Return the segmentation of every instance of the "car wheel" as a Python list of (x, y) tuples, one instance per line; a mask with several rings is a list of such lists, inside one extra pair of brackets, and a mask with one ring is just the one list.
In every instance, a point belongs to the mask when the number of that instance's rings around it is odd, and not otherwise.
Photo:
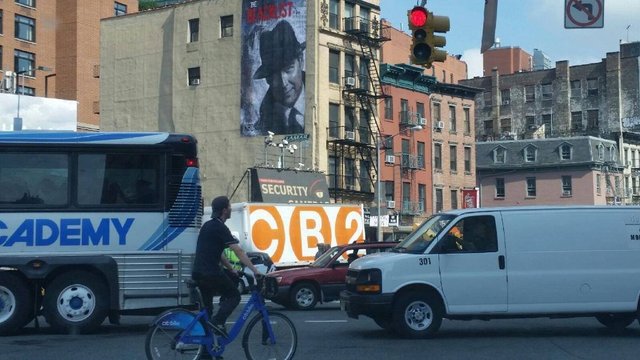
[(97, 276), (87, 272), (77, 271), (62, 274), (53, 280), (46, 288), (44, 302), (44, 315), (47, 322), (57, 331), (65, 331), (72, 334), (92, 332), (99, 327), (107, 315), (109, 306), (108, 302), (109, 298), (107, 285)]
[(393, 308), (393, 319), (392, 321), (394, 329), (401, 335), (408, 338), (430, 338), (436, 333), (442, 323), (443, 315), (443, 309), (441, 303), (427, 293), (421, 292), (409, 292), (400, 295)]
[(293, 308), (300, 310), (308, 310), (314, 308), (318, 300), (318, 293), (316, 289), (312, 284), (308, 283), (303, 283), (297, 285), (292, 289), (290, 303)]
[(610, 314), (602, 314), (596, 316), (597, 321), (608, 328), (612, 330), (620, 331), (623, 330), (633, 323), (636, 319), (636, 313), (628, 313), (616, 314), (612, 313)]

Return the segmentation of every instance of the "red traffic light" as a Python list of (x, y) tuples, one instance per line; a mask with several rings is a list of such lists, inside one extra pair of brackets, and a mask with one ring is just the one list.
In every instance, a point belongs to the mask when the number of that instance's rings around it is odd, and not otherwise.
[(410, 12), (409, 18), (410, 24), (411, 25), (415, 27), (422, 27), (426, 24), (428, 15), (427, 11), (424, 7), (416, 6)]

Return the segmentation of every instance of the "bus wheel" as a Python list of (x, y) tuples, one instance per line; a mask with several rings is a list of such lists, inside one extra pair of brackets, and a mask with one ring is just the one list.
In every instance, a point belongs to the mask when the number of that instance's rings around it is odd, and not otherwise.
[(104, 320), (108, 312), (108, 303), (109, 299), (107, 285), (98, 277), (90, 273), (79, 271), (63, 273), (53, 280), (46, 288), (44, 302), (44, 315), (46, 320), (55, 330), (74, 334), (91, 332), (96, 330)]
[(33, 297), (27, 283), (19, 277), (13, 274), (9, 271), (0, 271), (0, 334), (4, 335), (12, 333), (18, 330), (28, 323), (33, 315)]

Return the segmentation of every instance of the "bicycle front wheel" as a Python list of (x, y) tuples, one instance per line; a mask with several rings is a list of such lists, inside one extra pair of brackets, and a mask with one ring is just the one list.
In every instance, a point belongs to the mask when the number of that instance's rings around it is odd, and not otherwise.
[[(182, 333), (187, 324), (191, 323), (195, 315), (182, 309), (177, 311), (172, 311), (162, 315), (150, 328), (147, 333), (145, 344), (146, 355), (148, 360), (162, 360), (166, 359), (195, 360), (199, 358), (206, 350), (204, 346), (196, 344), (185, 344), (179, 341), (179, 337)], [(202, 335), (202, 327), (197, 325), (197, 329), (193, 330), (191, 335)]]
[(273, 341), (269, 337), (266, 321), (261, 312), (253, 317), (248, 324), (243, 336), (242, 344), (247, 359), (252, 360), (268, 359), (283, 360), (293, 359), (297, 346), (297, 333), (293, 324), (289, 318), (283, 314), (269, 311), (268, 316), (269, 323), (274, 335)]

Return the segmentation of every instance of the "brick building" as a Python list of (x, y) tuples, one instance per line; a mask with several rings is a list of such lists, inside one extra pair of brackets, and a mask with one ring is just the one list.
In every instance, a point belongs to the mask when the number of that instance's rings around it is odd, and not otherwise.
[(525, 71), (531, 71), (532, 67), (532, 56), (521, 48), (517, 47), (493, 47), (483, 53), (483, 75), (488, 76), (492, 73), (493, 69), (498, 69), (499, 74), (510, 74)]
[(624, 186), (614, 195), (622, 198), (624, 203), (639, 203), (640, 197), (640, 42), (620, 44), (620, 51), (607, 53), (601, 62), (581, 65), (569, 66), (568, 61), (557, 61), (554, 69), (506, 74), (494, 69), (490, 76), (462, 81), (465, 85), (485, 89), (475, 97), (477, 141), (492, 141), (513, 139), (548, 138), (590, 136), (616, 141), (619, 157), (624, 163)]
[[(100, 121), (99, 114), (99, 82), (100, 70), (99, 57), (100, 19), (138, 11), (138, 0), (63, 0), (51, 1), (17, 0), (0, 2), (0, 31), (4, 34), (0, 38), (0, 68), (6, 77), (8, 71), (21, 74), (12, 80), (15, 85), (7, 91), (17, 90), (26, 95), (57, 98), (78, 101), (78, 130), (98, 130)], [(33, 71), (26, 72), (30, 69), (38, 69)]]

